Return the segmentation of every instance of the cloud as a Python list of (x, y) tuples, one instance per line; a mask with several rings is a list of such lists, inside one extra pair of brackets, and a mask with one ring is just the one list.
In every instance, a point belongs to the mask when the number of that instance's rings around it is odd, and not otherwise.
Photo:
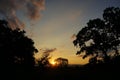
[(45, 0), (0, 0), (0, 17), (4, 17), (7, 21), (8, 19), (9, 25), (10, 23), (11, 28), (16, 28), (17, 27), (21, 28), (24, 27), (24, 23), (18, 18), (17, 11), (19, 11), (25, 14), (27, 16), (24, 16), (31, 20), (35, 20), (39, 19), (41, 15), (40, 16), (40, 11), (44, 10), (45, 8)]
[(73, 34), (71, 37), (72, 40), (75, 40), (76, 38), (76, 34)]
[(52, 49), (46, 48), (42, 48), (38, 51), (41, 52), (36, 54), (33, 56), (37, 59), (41, 59), (39, 58), (46, 56), (51, 56), (51, 53), (56, 51), (58, 49), (54, 48), (50, 48)]
[(51, 49), (45, 48), (47, 49), (39, 49), (42, 50), (43, 54), (49, 54), (57, 50), (56, 48)]
[(28, 17), (31, 19), (35, 20), (39, 18), (40, 16), (39, 12), (42, 10), (46, 9), (45, 8), (44, 5), (45, 7), (45, 0), (30, 0), (27, 4), (26, 6), (27, 8)]

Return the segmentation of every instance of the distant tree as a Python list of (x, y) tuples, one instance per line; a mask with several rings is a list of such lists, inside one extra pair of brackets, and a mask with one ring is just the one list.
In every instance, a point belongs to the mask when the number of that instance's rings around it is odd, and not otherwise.
[(60, 58), (55, 59), (56, 65), (59, 67), (66, 67), (68, 64), (68, 59), (59, 57)]
[(34, 61), (34, 57), (33, 56), (36, 51), (37, 53), (37, 49), (34, 46), (34, 44), (33, 40), (29, 38), (25, 35), (25, 31), (23, 30), (19, 30), (21, 29), (17, 28), (13, 30), (8, 26), (8, 22), (4, 20), (0, 20), (0, 51), (1, 55), (0, 58), (2, 62), (1, 64), (4, 68), (4, 66), (8, 67), (12, 66), (11, 67), (21, 66), (29, 68), (29, 67), (33, 67), (35, 63)]
[(114, 57), (115, 57), (120, 55), (119, 51), (120, 45), (120, 8), (116, 7), (118, 8), (113, 7), (109, 7), (104, 10), (103, 16), (103, 20), (98, 18), (96, 19), (90, 20), (84, 28), (82, 28), (76, 36), (76, 38), (73, 42), (75, 46), (79, 46), (79, 50), (80, 49), (76, 54), (78, 55), (82, 53), (86, 53), (83, 55), (83, 59), (89, 56), (91, 56), (90, 60), (88, 61), (91, 63), (97, 63), (102, 61), (105, 62), (109, 62), (113, 56)]

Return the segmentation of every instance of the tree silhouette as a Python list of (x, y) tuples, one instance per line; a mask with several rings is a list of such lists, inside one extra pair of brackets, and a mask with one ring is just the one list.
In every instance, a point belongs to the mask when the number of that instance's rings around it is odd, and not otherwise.
[(25, 67), (30, 68), (28, 67), (33, 67), (35, 63), (34, 61), (34, 57), (33, 56), (36, 51), (37, 53), (37, 49), (34, 47), (34, 43), (33, 40), (29, 38), (25, 35), (25, 31), (23, 30), (19, 30), (21, 29), (17, 28), (13, 30), (8, 26), (8, 22), (4, 20), (0, 20), (0, 52), (1, 54), (0, 58), (2, 62), (2, 66), (5, 67), (9, 68), (11, 67), (15, 68), (18, 67), (22, 66), (20, 67)]
[(59, 57), (60, 58), (55, 59), (56, 65), (59, 67), (66, 67), (68, 64), (68, 59)]
[(118, 56), (119, 56), (119, 50), (120, 46), (119, 48), (120, 42), (120, 8), (116, 7), (118, 8), (113, 7), (109, 7), (104, 10), (103, 16), (103, 20), (99, 18), (91, 20), (87, 23), (87, 26), (86, 26), (80, 30), (78, 34), (77, 33), (76, 38), (73, 42), (73, 43), (75, 46), (79, 46), (79, 48), (80, 50), (76, 52), (77, 55), (83, 53), (85, 53), (83, 57), (83, 59), (89, 56), (90, 56), (89, 62), (92, 63), (97, 63), (102, 61), (105, 62), (109, 62), (111, 58)]
[(49, 60), (51, 57), (49, 53), (44, 53), (40, 59), (38, 60), (38, 64), (41, 69), (42, 69), (49, 66), (50, 64)]

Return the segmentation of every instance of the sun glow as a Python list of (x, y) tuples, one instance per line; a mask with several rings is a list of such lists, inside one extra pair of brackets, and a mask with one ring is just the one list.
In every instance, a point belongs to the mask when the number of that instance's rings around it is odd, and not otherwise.
[(53, 65), (57, 64), (56, 63), (53, 59), (50, 63)]

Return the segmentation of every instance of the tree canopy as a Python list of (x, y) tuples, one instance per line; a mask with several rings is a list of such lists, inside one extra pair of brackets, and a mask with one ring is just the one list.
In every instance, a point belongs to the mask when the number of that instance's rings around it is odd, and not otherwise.
[(116, 7), (117, 8), (113, 7), (108, 7), (110, 8), (106, 8), (103, 13), (103, 19), (98, 18), (91, 20), (89, 20), (89, 21), (85, 27), (81, 29), (77, 35), (76, 34), (76, 38), (73, 42), (73, 43), (75, 46), (79, 46), (79, 50), (76, 54), (78, 55), (84, 53), (83, 58), (83, 59), (89, 56), (91, 56), (90, 61), (89, 59), (90, 63), (94, 62), (96, 63), (100, 61), (101, 59), (103, 62), (107, 62), (114, 57), (118, 56), (120, 53), (119, 54), (120, 42), (120, 8)]
[(15, 66), (20, 65), (18, 66), (22, 66), (26, 67), (25, 66), (29, 67), (34, 66), (35, 62), (34, 63), (34, 58), (33, 56), (36, 51), (37, 53), (37, 49), (34, 47), (34, 43), (33, 40), (29, 38), (25, 35), (25, 31), (23, 30), (19, 30), (21, 29), (17, 28), (13, 30), (8, 26), (8, 22), (4, 20), (0, 20), (0, 50), (1, 56), (0, 58), (2, 62), (2, 65), (6, 66), (5, 65), (10, 67), (11, 66)]
[(60, 57), (56, 59), (55, 60), (56, 66), (61, 67), (66, 67), (68, 64), (68, 59)]

